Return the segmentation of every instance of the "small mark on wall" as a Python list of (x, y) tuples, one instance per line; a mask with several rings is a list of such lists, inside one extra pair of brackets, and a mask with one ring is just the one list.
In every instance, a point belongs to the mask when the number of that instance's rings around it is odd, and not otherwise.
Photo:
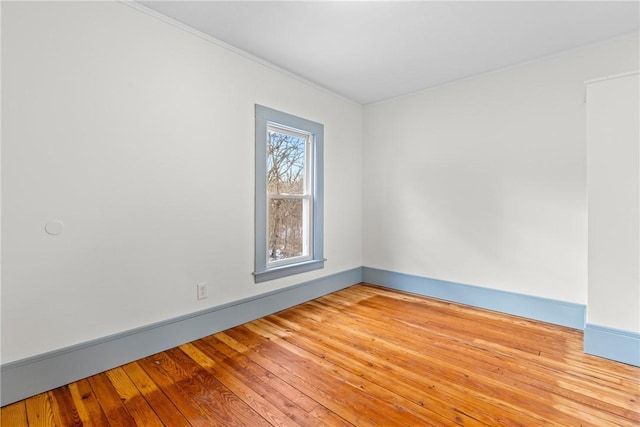
[(62, 221), (58, 220), (54, 220), (49, 222), (45, 224), (45, 232), (48, 234), (53, 236), (58, 235), (62, 233), (65, 227), (65, 225)]

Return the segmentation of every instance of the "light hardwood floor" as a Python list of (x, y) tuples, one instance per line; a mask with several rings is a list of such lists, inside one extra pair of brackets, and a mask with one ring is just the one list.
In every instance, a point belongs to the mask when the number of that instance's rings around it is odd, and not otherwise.
[(583, 354), (581, 331), (361, 284), (292, 308), (2, 408), (1, 413), (2, 426), (236, 426), (369, 426), (487, 425), (560, 426), (640, 426), (640, 368)]

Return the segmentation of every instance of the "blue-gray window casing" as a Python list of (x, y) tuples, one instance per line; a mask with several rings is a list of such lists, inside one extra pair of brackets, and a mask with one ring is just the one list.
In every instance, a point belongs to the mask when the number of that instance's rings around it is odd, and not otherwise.
[[(256, 283), (266, 281), (323, 268), (325, 260), (323, 256), (323, 147), (324, 125), (286, 113), (256, 104), (255, 109), (255, 252), (255, 269), (253, 273)], [(312, 237), (311, 259), (300, 262), (269, 268), (267, 256), (267, 204), (268, 200), (267, 191), (267, 127), (270, 123), (308, 132), (313, 135), (313, 201), (312, 206), (313, 212), (311, 228)]]

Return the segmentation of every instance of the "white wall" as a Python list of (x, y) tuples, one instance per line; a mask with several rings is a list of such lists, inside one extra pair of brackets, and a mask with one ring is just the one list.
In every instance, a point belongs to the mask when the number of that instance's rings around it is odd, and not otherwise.
[(638, 74), (633, 74), (587, 84), (587, 128), (588, 154), (587, 171), (588, 193), (588, 237), (589, 241), (588, 262), (588, 323), (629, 331), (640, 332), (640, 173), (640, 157), (639, 143), (640, 139), (639, 82)]
[[(2, 2), (2, 248), (2, 350), (5, 363), (324, 276), (361, 266), (361, 174), (362, 107), (272, 70), (122, 4), (113, 2)], [(254, 107), (255, 102), (325, 124), (325, 269), (262, 284), (253, 283), (254, 231)], [(53, 220), (61, 220), (67, 226), (59, 236), (46, 235), (44, 225)], [(196, 302), (196, 282), (209, 282), (209, 299)]]
[(363, 246), (365, 266), (583, 304), (587, 303), (587, 218), (586, 203), (585, 80), (638, 69), (638, 37), (608, 43), (452, 84), (403, 98), (364, 107), (364, 203)]

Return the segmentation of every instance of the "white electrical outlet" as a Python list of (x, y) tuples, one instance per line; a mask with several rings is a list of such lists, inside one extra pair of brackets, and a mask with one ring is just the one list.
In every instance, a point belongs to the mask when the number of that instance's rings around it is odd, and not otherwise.
[(203, 283), (198, 283), (197, 286), (197, 300), (202, 300), (207, 298), (208, 296), (208, 292), (207, 283), (205, 282)]

